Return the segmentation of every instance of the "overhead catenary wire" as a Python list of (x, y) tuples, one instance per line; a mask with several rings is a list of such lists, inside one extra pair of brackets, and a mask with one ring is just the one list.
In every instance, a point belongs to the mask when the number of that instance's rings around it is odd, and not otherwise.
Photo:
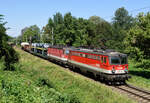
[(150, 6), (146, 6), (148, 7), (138, 8), (140, 9), (134, 9), (128, 12), (131, 12), (129, 13), (139, 11), (146, 9), (150, 9)]
[[(143, 7), (141, 8), (135, 9), (128, 11), (130, 13), (137, 12), (142, 10), (149, 9), (150, 12), (150, 6), (145, 6), (147, 7)], [(115, 16), (113, 15), (109, 16), (103, 17), (101, 18), (106, 19), (112, 18)]]

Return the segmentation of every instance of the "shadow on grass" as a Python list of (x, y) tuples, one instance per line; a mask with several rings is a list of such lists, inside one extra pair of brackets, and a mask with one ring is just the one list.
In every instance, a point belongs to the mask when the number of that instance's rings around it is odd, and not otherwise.
[(150, 71), (130, 71), (130, 74), (143, 77), (143, 78), (150, 79)]

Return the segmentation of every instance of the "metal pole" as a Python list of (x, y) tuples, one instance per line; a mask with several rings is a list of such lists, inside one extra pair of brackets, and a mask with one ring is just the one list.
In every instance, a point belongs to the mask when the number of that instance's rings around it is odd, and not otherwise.
[(53, 28), (52, 26), (52, 46), (54, 43), (54, 39), (53, 41), (54, 37), (53, 32)]
[(16, 45), (17, 47), (18, 38), (16, 36)]
[(27, 34), (26, 36), (26, 43), (27, 41)]

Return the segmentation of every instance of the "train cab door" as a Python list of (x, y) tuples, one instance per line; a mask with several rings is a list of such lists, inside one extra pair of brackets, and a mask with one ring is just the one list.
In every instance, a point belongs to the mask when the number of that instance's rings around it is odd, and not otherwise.
[(101, 56), (101, 67), (102, 69), (106, 69), (107, 67), (107, 56)]
[(70, 49), (69, 52), (67, 59), (68, 57), (68, 60), (71, 60), (72, 51)]

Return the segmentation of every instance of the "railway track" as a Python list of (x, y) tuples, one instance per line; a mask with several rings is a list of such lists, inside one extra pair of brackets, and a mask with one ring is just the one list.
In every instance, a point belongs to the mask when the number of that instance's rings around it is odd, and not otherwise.
[[(122, 85), (119, 84), (118, 86), (112, 85), (111, 86), (106, 83), (105, 85), (105, 82), (103, 83), (99, 81), (95, 80), (94, 79), (90, 77), (90, 78), (86, 76), (87, 78), (95, 82), (104, 84), (106, 87), (110, 87), (116, 92), (117, 91), (121, 93), (122, 94), (127, 94), (128, 97), (138, 102), (139, 103), (150, 103), (150, 91), (145, 90), (131, 85), (129, 84), (120, 84)], [(70, 68), (64, 68), (67, 69), (71, 72), (73, 73), (77, 73), (70, 70), (68, 69)], [(78, 72), (77, 74), (79, 74)]]
[(129, 97), (130, 98), (134, 99), (135, 100), (139, 103), (150, 103), (150, 91), (147, 91), (137, 87), (127, 84), (126, 85), (116, 86), (112, 86), (110, 87), (114, 90), (116, 90), (122, 93), (126, 93)]

